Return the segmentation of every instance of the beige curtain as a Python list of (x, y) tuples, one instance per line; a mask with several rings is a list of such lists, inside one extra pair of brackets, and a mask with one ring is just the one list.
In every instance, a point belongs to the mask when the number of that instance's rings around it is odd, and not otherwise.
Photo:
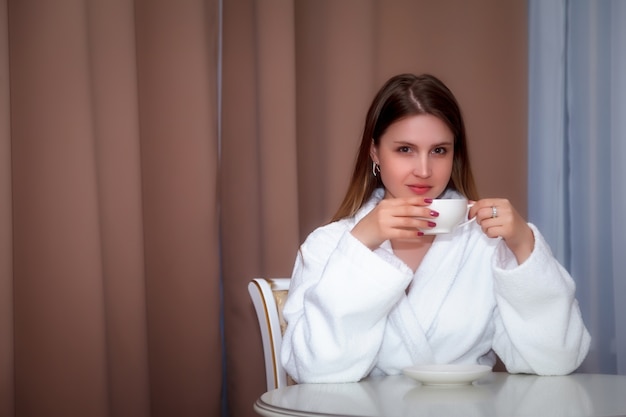
[(403, 71), (436, 73), (455, 90), (466, 115), (476, 176), (483, 194), (510, 197), (524, 213), (526, 202), (526, 9), (525, 0), (429, 1), (371, 0), (152, 0), (0, 0), (0, 339), (0, 416), (253, 416), (252, 402), (265, 390), (260, 336), (245, 286), (254, 276), (289, 276), (298, 245), (310, 231), (330, 218), (345, 190), (366, 108), (379, 85), (391, 75)]
[(217, 195), (217, 1), (148, 1), (19, 0), (2, 2), (1, 179), (1, 239), (0, 416), (196, 416), (219, 415), (221, 378), (219, 316), (219, 279)]

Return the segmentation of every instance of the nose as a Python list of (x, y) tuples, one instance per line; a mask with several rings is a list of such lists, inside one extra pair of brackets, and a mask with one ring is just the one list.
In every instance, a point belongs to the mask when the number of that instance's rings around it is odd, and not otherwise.
[(431, 176), (432, 172), (431, 166), (431, 162), (428, 154), (421, 154), (416, 158), (413, 171), (414, 175), (421, 178), (427, 178)]

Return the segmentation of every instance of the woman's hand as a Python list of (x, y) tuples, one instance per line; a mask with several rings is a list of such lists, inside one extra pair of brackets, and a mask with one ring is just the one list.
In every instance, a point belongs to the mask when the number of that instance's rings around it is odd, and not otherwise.
[(507, 199), (488, 198), (479, 200), (470, 208), (469, 217), (476, 216), (476, 220), (486, 235), (493, 238), (498, 237), (502, 237), (506, 244), (516, 257), (518, 264), (523, 263), (530, 255), (534, 247), (534, 234), (523, 217), (519, 214)]
[(432, 201), (431, 199), (419, 197), (409, 198), (391, 198), (381, 200), (374, 209), (356, 224), (351, 233), (372, 251), (385, 241), (391, 239), (407, 239), (416, 238), (424, 234), (419, 230), (435, 226), (434, 222), (427, 219), (435, 219), (439, 214), (427, 207)]

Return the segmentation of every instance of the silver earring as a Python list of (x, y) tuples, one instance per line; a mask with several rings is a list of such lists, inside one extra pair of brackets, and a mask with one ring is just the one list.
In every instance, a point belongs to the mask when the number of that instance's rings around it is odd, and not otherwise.
[(374, 161), (373, 160), (372, 171), (373, 175), (375, 178), (380, 171), (380, 168), (378, 164)]

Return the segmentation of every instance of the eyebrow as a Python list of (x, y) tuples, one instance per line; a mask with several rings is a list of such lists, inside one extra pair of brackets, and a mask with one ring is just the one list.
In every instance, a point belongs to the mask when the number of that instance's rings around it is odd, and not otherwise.
[[(451, 146), (454, 144), (454, 140), (449, 140), (451, 141), (442, 141), (442, 142), (431, 145), (431, 147)], [(400, 145), (413, 146), (417, 145), (415, 143), (402, 140), (394, 140), (393, 144)]]

